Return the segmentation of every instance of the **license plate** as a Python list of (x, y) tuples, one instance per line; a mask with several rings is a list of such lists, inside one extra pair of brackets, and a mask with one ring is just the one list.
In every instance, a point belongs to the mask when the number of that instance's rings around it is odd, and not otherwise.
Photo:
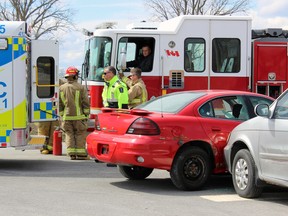
[(108, 154), (109, 152), (109, 146), (107, 145), (103, 145), (101, 151), (102, 154)]

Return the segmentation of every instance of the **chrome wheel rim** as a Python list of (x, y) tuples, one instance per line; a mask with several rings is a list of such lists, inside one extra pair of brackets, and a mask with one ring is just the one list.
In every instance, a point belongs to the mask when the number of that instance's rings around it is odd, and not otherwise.
[(249, 174), (247, 162), (243, 159), (239, 159), (236, 164), (234, 172), (235, 172), (234, 176), (237, 187), (241, 190), (245, 190), (247, 188), (248, 182), (248, 174)]

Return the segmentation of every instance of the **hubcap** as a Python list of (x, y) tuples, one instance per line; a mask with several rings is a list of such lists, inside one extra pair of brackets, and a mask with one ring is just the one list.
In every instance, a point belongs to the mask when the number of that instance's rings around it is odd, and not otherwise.
[(184, 173), (186, 177), (190, 179), (194, 179), (200, 176), (203, 170), (204, 165), (202, 161), (198, 158), (194, 157), (187, 160), (184, 165)]
[(236, 164), (235, 168), (234, 172), (235, 171), (234, 177), (238, 188), (241, 190), (245, 190), (248, 184), (248, 173), (249, 175), (247, 163), (244, 159), (239, 159)]

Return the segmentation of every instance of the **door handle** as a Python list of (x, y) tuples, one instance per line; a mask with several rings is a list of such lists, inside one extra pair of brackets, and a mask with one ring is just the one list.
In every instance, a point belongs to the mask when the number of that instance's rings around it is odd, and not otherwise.
[(221, 131), (221, 128), (217, 127), (212, 127), (211, 130), (214, 131)]

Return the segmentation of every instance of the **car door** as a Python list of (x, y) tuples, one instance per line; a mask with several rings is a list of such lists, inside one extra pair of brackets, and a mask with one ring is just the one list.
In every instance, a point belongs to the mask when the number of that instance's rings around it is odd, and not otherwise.
[(274, 112), (272, 118), (263, 118), (261, 124), (257, 127), (259, 127), (259, 161), (261, 170), (263, 175), (270, 178), (280, 179), (284, 180), (288, 180), (288, 143), (287, 139), (288, 135), (288, 95), (286, 90), (286, 93), (280, 97), (275, 107)]
[[(225, 166), (223, 162), (224, 162), (223, 155), (223, 148), (226, 146), (229, 133), (239, 124), (244, 120), (248, 119), (247, 106), (242, 96), (227, 96), (223, 97), (215, 98), (203, 104), (199, 109), (199, 113), (200, 115), (199, 120), (207, 136), (211, 141), (212, 144), (215, 151), (215, 156), (216, 162), (219, 161), (219, 166)], [(243, 117), (240, 120), (240, 112)], [(234, 111), (236, 106), (238, 110)]]

